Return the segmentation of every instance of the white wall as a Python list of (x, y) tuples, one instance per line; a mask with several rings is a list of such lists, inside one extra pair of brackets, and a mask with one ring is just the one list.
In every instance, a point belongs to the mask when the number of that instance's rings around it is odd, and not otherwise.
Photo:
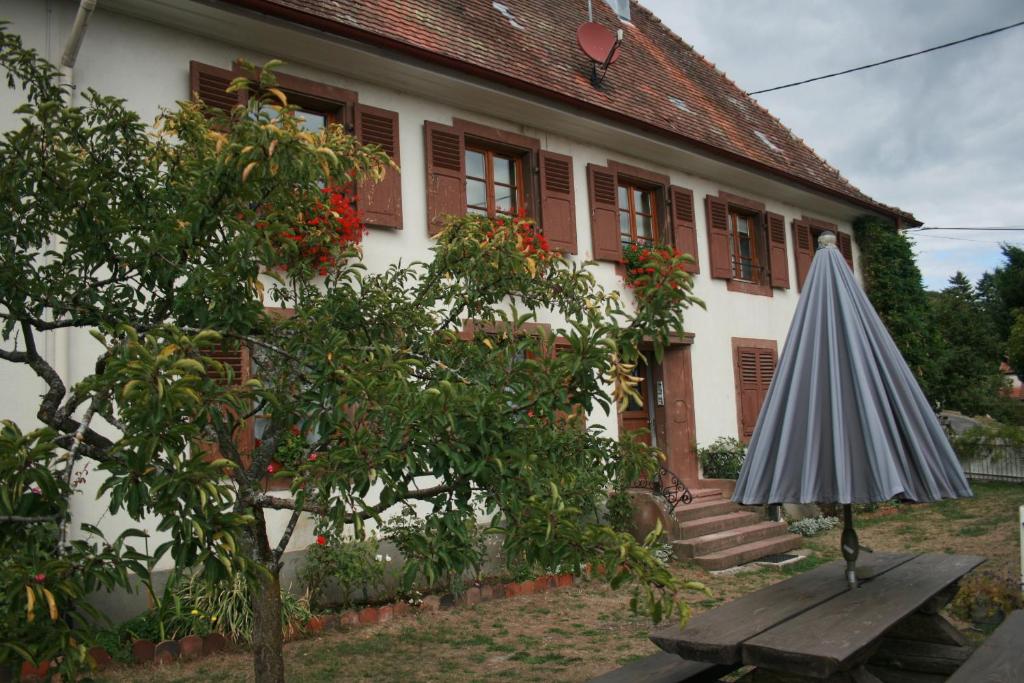
[[(225, 67), (240, 55), (257, 63), (281, 55), (290, 62), (282, 71), (358, 91), (360, 102), (400, 112), (404, 230), (395, 231), (372, 230), (365, 242), (365, 261), (372, 270), (381, 269), (398, 258), (406, 261), (428, 257), (423, 120), (447, 123), (458, 117), (538, 137), (543, 148), (573, 156), (579, 260), (591, 257), (586, 164), (606, 164), (609, 158), (668, 175), (673, 183), (694, 190), (701, 271), (696, 280), (696, 294), (706, 301), (708, 310), (693, 309), (687, 316), (687, 327), (695, 336), (692, 355), (698, 443), (705, 444), (720, 436), (736, 435), (737, 424), (731, 337), (776, 339), (781, 349), (797, 301), (795, 267), (789, 224), (804, 214), (837, 223), (842, 230), (850, 232), (849, 218), (859, 211), (740, 169), (702, 159), (687, 150), (669, 149), (646, 138), (524, 100), (517, 100), (507, 93), (492, 93), (471, 83), (453, 83), (452, 88), (432, 89), (433, 95), (419, 93), (408, 71), (421, 68), (354, 51), (350, 46), (325, 43), (323, 38), (259, 24), (247, 32), (270, 31), (280, 49), (257, 52), (199, 35), (207, 23), (187, 13), (175, 13), (172, 24), (196, 23), (195, 33), (111, 12), (101, 3), (90, 25), (73, 75), (79, 90), (88, 87), (123, 98), (146, 120), (153, 120), (160, 108), (189, 97), (188, 63), (193, 59)], [(722, 190), (756, 200), (786, 217), (791, 288), (767, 297), (728, 291), (724, 281), (710, 279), (703, 197)], [(3, 12), (26, 42), (57, 61), (74, 14), (74, 3), (7, 0)], [(0, 393), (0, 417), (12, 417), (30, 426), (40, 383), (29, 373), (0, 365), (0, 384), (10, 389)], [(60, 335), (48, 340), (50, 359), (72, 380), (90, 371), (97, 351), (90, 337)], [(108, 518), (95, 500), (96, 476), (75, 502), (75, 516), (117, 534), (129, 520)], [(302, 64), (292, 54), (302, 54), (306, 44), (316, 44), (320, 50), (338, 50), (338, 59), (323, 51), (308, 60), (337, 65), (334, 71)], [(0, 91), (0, 130), (16, 124), (9, 112), (18, 103), (18, 92)], [(530, 125), (520, 125), (481, 113), (479, 109), (515, 112), (519, 106)], [(607, 287), (622, 287), (611, 264), (597, 265), (599, 281)], [(366, 82), (351, 75), (360, 59), (377, 66), (357, 69), (360, 75), (395, 73), (395, 78)], [(616, 419), (597, 414), (591, 418), (616, 432)], [(307, 520), (295, 535), (299, 541), (311, 538), (312, 529)], [(219, 20), (241, 26), (245, 21), (220, 13)], [(432, 72), (420, 80), (449, 78)], [(283, 525), (286, 513), (271, 513)], [(600, 136), (592, 133), (597, 125), (605, 126)], [(489, 107), (489, 101), (513, 104)], [(214, 13), (209, 7), (193, 11)]]

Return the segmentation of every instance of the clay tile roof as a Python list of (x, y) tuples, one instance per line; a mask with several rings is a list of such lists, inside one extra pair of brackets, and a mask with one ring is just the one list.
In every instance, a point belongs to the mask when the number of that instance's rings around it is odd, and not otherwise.
[(230, 3), (310, 27), (392, 49), (535, 94), (543, 95), (650, 132), (660, 133), (706, 153), (767, 172), (806, 187), (891, 216), (899, 214), (904, 224), (919, 225), (911, 215), (869, 198), (644, 7), (632, 1), (631, 21), (621, 21), (604, 1), (593, 0), (594, 20), (612, 29), (624, 29), (622, 52), (599, 90), (590, 84), (590, 61), (578, 48), (574, 30), (587, 19), (584, 0), (225, 0)]

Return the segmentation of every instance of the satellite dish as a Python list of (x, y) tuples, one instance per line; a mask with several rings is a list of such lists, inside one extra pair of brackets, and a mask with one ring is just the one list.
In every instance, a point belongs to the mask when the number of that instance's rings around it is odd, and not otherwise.
[(595, 22), (586, 22), (577, 29), (577, 40), (580, 48), (594, 63), (604, 65), (605, 68), (616, 61), (620, 55), (619, 44), (622, 38), (618, 38), (609, 29)]

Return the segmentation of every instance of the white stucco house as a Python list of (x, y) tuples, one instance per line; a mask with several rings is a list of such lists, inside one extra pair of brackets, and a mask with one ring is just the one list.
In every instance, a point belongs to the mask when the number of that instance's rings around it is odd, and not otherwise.
[[(696, 293), (708, 306), (688, 313), (689, 335), (647, 370), (652, 401), (621, 416), (594, 413), (589, 419), (612, 430), (649, 426), (653, 441), (668, 454), (668, 467), (693, 489), (702, 488), (694, 448), (722, 436), (749, 437), (775, 367), (820, 231), (838, 230), (840, 249), (860, 277), (851, 221), (864, 213), (889, 218), (896, 227), (919, 225), (913, 216), (868, 197), (637, 2), (562, 0), (100, 0), (87, 25), (75, 67), (66, 74), (78, 90), (88, 87), (122, 98), (146, 120), (195, 91), (209, 103), (234, 104), (224, 91), (239, 57), (254, 63), (281, 58), (281, 85), (312, 122), (340, 121), (365, 141), (381, 143), (401, 166), (375, 192), (364, 213), (371, 230), (364, 241), (365, 262), (372, 269), (427, 256), (438, 216), (474, 210), (523, 209), (537, 217), (549, 241), (581, 260), (597, 260), (597, 277), (605, 287), (623, 287), (620, 261), (623, 242), (670, 243), (695, 256)], [(58, 64), (80, 3), (73, 0), (5, 0), (0, 14), (31, 48)], [(29, 371), (3, 366), (0, 415), (31, 426), (41, 384)], [(587, 22), (590, 3), (594, 22), (621, 36), (618, 54), (596, 86), (593, 63), (577, 42), (577, 27)], [(78, 353), (86, 342), (58, 329), (43, 341), (47, 360), (71, 381), (90, 371), (93, 353)], [(89, 482), (75, 502), (75, 516), (115, 533), (122, 529), (95, 499), (96, 482)], [(0, 129), (15, 126), (19, 92), (0, 90)]]

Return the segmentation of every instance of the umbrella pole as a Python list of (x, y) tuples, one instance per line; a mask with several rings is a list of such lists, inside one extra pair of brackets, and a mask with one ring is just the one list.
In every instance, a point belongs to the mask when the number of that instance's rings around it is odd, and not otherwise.
[(841, 548), (843, 556), (847, 563), (846, 576), (850, 588), (857, 588), (856, 567), (856, 561), (859, 554), (860, 546), (856, 531), (853, 526), (852, 505), (847, 504), (843, 506), (844, 522), (844, 526), (841, 538)]

